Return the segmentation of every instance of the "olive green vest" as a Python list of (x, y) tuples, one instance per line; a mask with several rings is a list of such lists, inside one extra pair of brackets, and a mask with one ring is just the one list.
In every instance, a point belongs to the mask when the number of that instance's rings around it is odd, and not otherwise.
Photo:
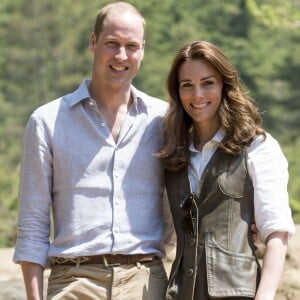
[(168, 299), (196, 300), (215, 299), (222, 299), (228, 297), (239, 297), (238, 299), (245, 297), (253, 298), (257, 289), (260, 268), (255, 255), (255, 248), (253, 244), (250, 226), (254, 221), (253, 186), (248, 174), (246, 164), (246, 151), (241, 155), (229, 155), (218, 149), (213, 156), (205, 170), (199, 183), (199, 193), (196, 197), (197, 207), (193, 209), (193, 216), (197, 218), (194, 223), (198, 231), (194, 234), (184, 234), (182, 228), (182, 220), (187, 214), (180, 206), (182, 199), (191, 193), (190, 186), (186, 168), (177, 172), (166, 171), (166, 186), (177, 235), (177, 255), (171, 270)]

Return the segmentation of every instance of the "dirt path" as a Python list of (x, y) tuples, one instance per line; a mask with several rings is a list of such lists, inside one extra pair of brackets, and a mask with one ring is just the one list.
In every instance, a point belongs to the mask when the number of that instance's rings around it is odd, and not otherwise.
[[(296, 236), (290, 241), (284, 271), (279, 289), (275, 300), (300, 300), (300, 223), (296, 229)], [(13, 248), (2, 248), (0, 251), (0, 300), (26, 300), (20, 267), (12, 262)], [(46, 280), (49, 272), (47, 271), (45, 275)]]

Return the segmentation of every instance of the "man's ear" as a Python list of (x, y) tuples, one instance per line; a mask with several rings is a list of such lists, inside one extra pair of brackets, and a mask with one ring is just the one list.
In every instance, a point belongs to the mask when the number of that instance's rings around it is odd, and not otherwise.
[(143, 50), (142, 59), (144, 58), (145, 48), (145, 42), (146, 44), (145, 40), (143, 41), (142, 50)]
[(97, 40), (96, 36), (94, 32), (93, 31), (90, 35), (89, 40), (89, 48), (91, 52), (94, 52), (95, 46), (97, 42)]

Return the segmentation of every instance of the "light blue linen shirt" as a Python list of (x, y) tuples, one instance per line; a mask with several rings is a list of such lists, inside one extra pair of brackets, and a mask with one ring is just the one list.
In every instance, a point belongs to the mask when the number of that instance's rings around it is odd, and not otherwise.
[[(47, 258), (52, 256), (69, 257), (115, 253), (125, 254), (154, 253), (164, 257), (163, 242), (164, 225), (163, 218), (163, 168), (161, 162), (154, 155), (161, 146), (161, 120), (166, 111), (167, 103), (139, 91), (132, 86), (132, 92), (134, 100), (123, 125), (117, 143), (112, 137), (104, 119), (95, 102), (90, 98), (88, 90), (89, 79), (85, 79), (77, 90), (38, 108), (31, 116), (25, 129), (19, 197), (19, 215), (18, 236), (14, 256), (14, 262), (27, 261), (37, 263), (46, 266)], [(50, 214), (52, 206), (54, 225), (54, 237), (51, 243), (49, 239), (51, 218)]]

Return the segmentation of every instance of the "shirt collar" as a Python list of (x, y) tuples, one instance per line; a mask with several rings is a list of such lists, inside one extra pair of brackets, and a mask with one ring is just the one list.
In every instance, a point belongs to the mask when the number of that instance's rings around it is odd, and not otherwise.
[[(70, 107), (72, 107), (86, 99), (91, 99), (88, 87), (89, 87), (91, 80), (90, 78), (85, 78), (81, 83), (77, 90), (76, 90), (72, 93), (65, 96), (66, 101), (69, 103)], [(143, 98), (143, 93), (137, 89), (133, 86), (131, 86), (131, 91), (133, 99), (133, 107), (138, 114), (139, 110), (141, 112), (147, 111), (147, 106)]]
[[(221, 142), (224, 138), (226, 134), (226, 131), (224, 127), (222, 125), (217, 131), (213, 137), (207, 144), (212, 143), (216, 144), (220, 144)], [(199, 151), (195, 146), (193, 142), (193, 140), (192, 138), (189, 146), (189, 150), (192, 152), (199, 152)]]
[[(139, 110), (138, 108), (139, 108), (138, 102), (140, 98), (140, 96), (138, 99), (137, 93), (138, 95), (138, 90), (132, 86), (131, 87), (131, 92), (133, 100), (132, 106), (134, 106), (132, 107), (136, 110), (137, 114)], [(143, 102), (142, 98), (141, 101)]]
[(90, 99), (90, 95), (89, 92), (88, 87), (90, 83), (91, 79), (87, 78), (83, 80), (77, 90), (70, 94), (68, 94), (64, 97), (71, 107), (75, 106), (77, 104), (86, 99)]
[(133, 107), (135, 110), (137, 114), (145, 112), (146, 114), (147, 112), (147, 108), (152, 105), (151, 104), (146, 102), (146, 97), (147, 97), (144, 93), (140, 91), (132, 85), (131, 87), (131, 91), (133, 99)]

